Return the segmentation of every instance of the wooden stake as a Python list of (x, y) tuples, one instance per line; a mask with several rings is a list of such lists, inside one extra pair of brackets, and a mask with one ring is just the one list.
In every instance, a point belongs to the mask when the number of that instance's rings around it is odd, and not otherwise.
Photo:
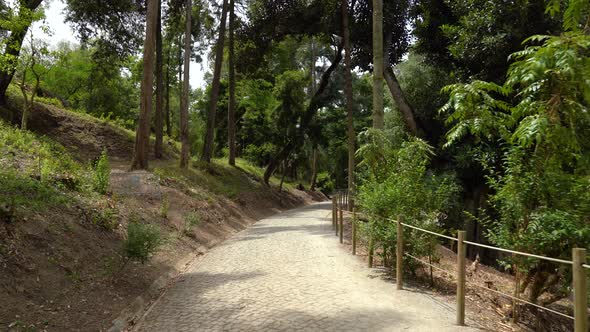
[(338, 233), (339, 217), (339, 210), (341, 209), (340, 200), (340, 193), (337, 199), (336, 210), (336, 222), (334, 226), (335, 230), (336, 237), (337, 235), (338, 237)]
[(343, 208), (340, 209), (339, 231), (340, 243), (343, 243), (343, 229), (344, 225), (343, 218)]
[(368, 267), (371, 268), (373, 267), (373, 260), (374, 248), (373, 237), (374, 236), (370, 235), (369, 242), (369, 246), (368, 251), (369, 249), (368, 256)]
[(353, 210), (352, 212), (353, 216), (352, 225), (352, 254), (355, 255), (356, 255), (357, 235), (357, 218), (355, 209), (353, 206)]
[(574, 248), (572, 251), (573, 263), (573, 267), (572, 271), (573, 275), (574, 299), (574, 315), (575, 319), (574, 328), (574, 332), (588, 332), (588, 314), (587, 310), (588, 304), (588, 300), (586, 270), (583, 266), (586, 262), (586, 249), (580, 248)]
[(336, 223), (336, 217), (337, 219), (336, 212), (336, 198), (334, 195), (332, 198), (332, 226), (335, 227)]
[(397, 233), (396, 256), (396, 282), (398, 291), (403, 289), (403, 231), (403, 227), (402, 223), (404, 218), (400, 216), (397, 222)]
[(464, 241), (465, 240), (466, 232), (464, 231), (458, 231), (458, 241), (457, 264), (457, 315), (456, 319), (457, 321), (457, 325), (461, 326), (465, 326), (465, 270), (466, 248)]

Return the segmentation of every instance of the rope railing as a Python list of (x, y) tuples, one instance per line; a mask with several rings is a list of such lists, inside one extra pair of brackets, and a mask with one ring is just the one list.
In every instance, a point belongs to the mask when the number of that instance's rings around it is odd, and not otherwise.
[[(436, 236), (447, 239), (453, 241), (458, 241), (456, 238), (442, 234), (431, 231), (421, 228), (411, 225), (405, 223), (401, 223), (401, 225), (406, 227), (414, 229), (420, 231)], [(398, 221), (391, 219), (388, 220), (395, 222), (399, 222)]]
[(533, 303), (525, 300), (519, 297), (517, 297), (492, 289), (488, 287), (482, 286), (472, 282), (468, 282), (467, 284), (474, 286), (480, 289), (500, 295), (522, 303), (541, 309), (545, 311), (549, 312), (568, 318), (572, 320), (576, 320), (575, 319), (574, 317), (552, 309)]
[[(445, 274), (453, 277), (457, 283), (457, 325), (464, 325), (465, 319), (465, 285), (468, 284), (474, 287), (494, 293), (524, 304), (573, 320), (575, 332), (588, 332), (588, 305), (586, 269), (590, 269), (590, 264), (586, 264), (586, 249), (576, 247), (572, 251), (572, 261), (513, 250), (493, 246), (465, 240), (466, 231), (458, 231), (457, 237), (445, 235), (409, 224), (403, 222), (401, 216), (398, 220), (386, 219), (397, 224), (396, 265), (396, 281), (398, 290), (403, 288), (403, 256), (408, 257)], [(574, 298), (574, 317), (560, 312), (503, 292), (479, 285), (466, 279), (465, 273), (466, 245), (470, 245), (488, 249), (572, 266)], [(457, 242), (457, 268), (455, 274), (403, 251), (403, 229), (404, 227), (456, 242)], [(356, 240), (357, 214), (353, 207), (349, 206), (350, 201), (349, 192), (345, 191), (337, 194), (333, 197), (332, 221), (337, 235), (340, 235), (340, 243), (343, 239), (343, 207), (347, 206), (347, 210), (352, 211), (353, 254), (356, 254)], [(368, 259), (370, 268), (372, 266), (374, 246), (373, 239), (369, 237)]]
[[(530, 302), (518, 297), (496, 290), (478, 284), (473, 282), (467, 282), (467, 284), (476, 287), (511, 299), (546, 311), (574, 320), (574, 317), (552, 309)], [(404, 255), (417, 261), (424, 265), (432, 268), (449, 276), (454, 279), (456, 279), (456, 277), (452, 272), (434, 265), (407, 253), (404, 253)]]
[(407, 253), (404, 253), (404, 255), (413, 259), (419, 262), (436, 270), (448, 275), (454, 279), (457, 277), (455, 276), (454, 276), (452, 272), (436, 266), (423, 260), (416, 257)]
[(571, 265), (574, 263), (571, 261), (539, 255), (522, 252), (513, 250), (496, 247), (475, 242), (468, 241), (464, 241), (465, 243), (476, 246), (489, 249), (500, 251), (508, 253), (520, 255), (544, 260), (563, 264), (567, 264)]

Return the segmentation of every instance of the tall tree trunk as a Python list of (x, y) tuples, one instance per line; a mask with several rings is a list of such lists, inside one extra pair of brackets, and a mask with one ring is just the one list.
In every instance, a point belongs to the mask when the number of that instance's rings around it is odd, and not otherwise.
[[(21, 120), (21, 129), (23, 130), (27, 130), (27, 129), (29, 114), (30, 107), (32, 106), (32, 102), (29, 102), (28, 95), (26, 90), (27, 72), (29, 66), (28, 62), (24, 67), (23, 73), (22, 76), (22, 80), (19, 85), (23, 98), (23, 112)], [(34, 94), (31, 97), (32, 100)]]
[[(313, 36), (311, 37), (310, 48), (311, 57), (310, 62), (310, 69), (311, 83), (309, 91), (309, 97), (312, 99), (316, 89), (316, 55), (315, 42)], [(311, 169), (310, 190), (313, 191), (315, 190), (317, 179), (317, 155), (318, 153), (317, 148), (317, 144), (314, 142), (312, 142), (312, 160)]]
[(189, 104), (189, 92), (190, 86), (189, 77), (192, 37), (191, 31), (192, 25), (192, 0), (186, 0), (186, 21), (184, 47), (184, 74), (180, 116), (180, 131), (181, 145), (180, 168), (187, 168), (189, 163), (190, 155), (189, 130), (188, 122)]
[(407, 101), (394, 72), (388, 55), (392, 45), (392, 35), (389, 34), (385, 42), (384, 53), (384, 76), (391, 94), (397, 106), (408, 129), (413, 136), (418, 136), (418, 127), (414, 115), (414, 111)]
[(146, 37), (145, 38), (143, 60), (143, 74), (141, 84), (140, 111), (136, 136), (134, 152), (131, 169), (148, 169), (148, 158), (150, 131), (150, 112), (152, 108), (153, 88), (153, 73), (156, 38), (156, 32), (158, 4), (158, 0), (148, 0), (147, 3)]
[(310, 44), (311, 52), (311, 64), (310, 69), (311, 83), (309, 97), (312, 98), (314, 94), (317, 87), (317, 84), (316, 79), (317, 81), (316, 72), (316, 63), (317, 59), (315, 42), (313, 36), (311, 38), (311, 46)]
[(155, 120), (155, 147), (154, 152), (157, 159), (162, 158), (163, 150), (163, 101), (164, 97), (163, 90), (163, 61), (162, 38), (162, 0), (158, 0), (158, 13), (156, 39), (156, 97)]
[(33, 21), (31, 14), (31, 12), (37, 9), (42, 2), (42, 0), (27, 0), (25, 1), (19, 1), (19, 14), (16, 19), (19, 23), (18, 27), (11, 31), (10, 35), (6, 41), (3, 57), (8, 60), (8, 63), (0, 69), (0, 105), (6, 104), (6, 91), (13, 78), (16, 69), (16, 65), (18, 60), (24, 39)]
[[(182, 77), (183, 73), (183, 67), (184, 63), (183, 58), (183, 47), (182, 38), (183, 37), (179, 36), (178, 43), (178, 52), (177, 56), (178, 66), (178, 94), (179, 106), (178, 113), (180, 118), (181, 108), (180, 101), (182, 100), (183, 92), (183, 81)], [(180, 127), (179, 130), (180, 132)]]
[[(343, 32), (345, 55), (345, 90), (346, 98), (347, 120), (348, 142), (348, 189), (350, 193), (354, 193), (355, 146), (356, 137), (355, 135), (353, 113), (353, 96), (352, 73), (351, 49), (349, 23), (349, 17), (348, 0), (342, 0), (341, 8), (342, 10)], [(348, 204), (349, 210), (354, 204)]]
[(234, 0), (230, 0), (229, 4), (230, 8), (229, 25), (229, 78), (229, 98), (228, 121), (228, 134), (229, 156), (229, 165), (235, 166), (236, 148), (236, 127), (235, 118), (236, 102), (235, 89), (236, 85), (235, 68), (234, 40), (235, 26), (235, 5)]
[(384, 75), (391, 94), (405, 122), (408, 129), (413, 136), (418, 136), (418, 127), (414, 115), (413, 109), (409, 104), (406, 99), (399, 83), (392, 69), (389, 65), (386, 69), (385, 67)]
[(315, 191), (316, 183), (317, 185), (317, 169), (318, 149), (316, 145), (312, 149), (312, 159), (311, 172), (312, 170), (310, 185), (310, 189), (311, 191)]
[(282, 161), (286, 159), (295, 148), (302, 145), (305, 131), (318, 110), (322, 105), (323, 101), (323, 95), (328, 84), (332, 74), (336, 69), (342, 60), (342, 56), (343, 44), (340, 44), (337, 49), (335, 56), (329, 68), (323, 73), (317, 90), (311, 100), (301, 119), (300, 126), (297, 134), (288, 141), (270, 161), (265, 171), (263, 179), (265, 184), (269, 185), (270, 178)]
[(288, 170), (288, 163), (286, 159), (284, 162), (283, 160), (283, 170), (279, 186), (279, 192), (283, 191), (282, 190), (283, 185), (286, 174)]
[(170, 65), (171, 53), (170, 48), (167, 55), (166, 76), (166, 85), (165, 83), (166, 91), (166, 107), (165, 105), (166, 132), (168, 137), (172, 137), (171, 123), (170, 102)]
[(209, 110), (207, 120), (206, 133), (201, 160), (209, 163), (212, 157), (213, 150), (214, 130), (216, 122), (215, 117), (216, 119), (217, 104), (219, 96), (220, 80), (223, 59), (227, 14), (228, 4), (228, 0), (223, 0), (223, 5), (218, 40), (216, 47), (216, 54), (210, 101)]
[(373, 127), (377, 129), (384, 129), (383, 95), (383, 70), (384, 66), (383, 37), (383, 0), (373, 0), (373, 81)]

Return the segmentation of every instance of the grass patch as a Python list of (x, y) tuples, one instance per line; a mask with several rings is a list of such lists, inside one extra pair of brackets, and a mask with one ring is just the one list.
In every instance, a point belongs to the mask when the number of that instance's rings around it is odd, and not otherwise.
[[(39, 136), (29, 131), (23, 131), (0, 120), (0, 205), (10, 207), (14, 210), (25, 209), (42, 210), (50, 206), (61, 205), (71, 201), (76, 194), (91, 197), (95, 173), (90, 165), (84, 165), (76, 161), (63, 146), (45, 137)], [(103, 177), (109, 176), (105, 170)]]
[[(171, 178), (189, 188), (200, 187), (213, 194), (226, 196), (232, 198), (243, 192), (259, 189), (262, 185), (258, 182), (254, 181), (241, 171), (217, 160), (215, 160), (210, 164), (198, 162), (194, 162), (190, 168), (186, 169), (180, 169), (175, 161), (155, 168), (153, 172), (164, 178)], [(209, 198), (205, 193), (205, 198)]]
[(193, 232), (193, 228), (198, 226), (201, 222), (200, 216), (195, 212), (190, 212), (184, 216), (184, 220), (185, 218), (183, 233), (185, 236), (192, 237), (194, 236)]
[[(210, 164), (205, 163), (198, 161), (194, 161), (189, 169), (182, 169), (174, 162), (160, 165), (154, 169), (154, 173), (163, 178), (171, 178), (189, 188), (200, 187), (213, 194), (234, 198), (242, 193), (263, 188), (263, 179), (264, 169), (256, 166), (241, 158), (236, 158), (236, 168), (229, 165), (226, 157), (218, 159), (213, 159)], [(294, 189), (298, 183), (285, 181), (283, 185), (284, 189)], [(272, 176), (271, 181), (271, 186), (278, 186), (280, 182), (280, 178)], [(206, 196), (204, 198), (211, 198)]]
[(57, 144), (44, 137), (39, 137), (32, 133), (12, 127), (0, 120), (0, 204), (17, 208), (23, 208), (42, 209), (52, 205), (62, 204), (68, 202), (67, 190), (74, 190), (81, 191), (89, 185), (89, 177), (84, 167), (71, 158), (63, 146)]
[(10, 206), (16, 209), (22, 208), (38, 210), (42, 210), (50, 206), (65, 204), (70, 200), (69, 196), (48, 183), (36, 180), (30, 177), (17, 172), (13, 170), (4, 170), (0, 172), (0, 205)]

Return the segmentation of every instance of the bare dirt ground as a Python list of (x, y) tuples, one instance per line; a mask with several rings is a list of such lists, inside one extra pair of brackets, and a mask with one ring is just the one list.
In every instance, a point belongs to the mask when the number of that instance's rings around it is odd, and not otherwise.
[[(145, 185), (145, 192), (128, 192), (128, 182), (113, 179), (112, 194), (106, 197), (74, 197), (67, 204), (51, 207), (43, 211), (17, 211), (14, 219), (11, 223), (0, 222), (0, 331), (105, 331), (112, 325), (112, 321), (138, 297), (146, 294), (158, 280), (177, 272), (180, 265), (191, 260), (259, 219), (287, 209), (323, 199), (321, 195), (295, 190), (279, 192), (275, 189), (255, 187), (230, 198), (221, 194), (207, 193), (207, 198), (200, 198), (192, 192), (204, 193), (207, 189), (196, 184), (179, 186), (170, 179), (162, 179), (147, 173), (130, 179)], [(89, 120), (51, 106), (37, 105), (31, 123), (31, 129), (59, 141), (81, 161), (92, 161), (106, 147), (110, 157), (120, 162), (113, 162), (114, 173), (126, 171), (133, 143), (127, 132), (106, 123)], [(148, 263), (126, 262), (122, 255), (122, 242), (126, 235), (126, 224), (133, 218), (157, 226), (166, 242)], [(187, 229), (186, 218), (190, 212), (198, 215), (198, 225)], [(163, 209), (165, 199), (168, 205), (164, 216)], [(174, 154), (174, 148), (170, 146), (167, 153)]]
[[(222, 198), (211, 202), (195, 200), (175, 189), (162, 186), (161, 191), (166, 194), (170, 203), (167, 217), (161, 215), (162, 199), (154, 196), (114, 196), (106, 202), (77, 204), (32, 215), (26, 214), (11, 224), (0, 224), (0, 237), (9, 250), (0, 254), (0, 331), (96, 331), (109, 329), (112, 320), (138, 296), (144, 294), (158, 277), (175, 271), (177, 264), (188, 256), (196, 257), (233, 234), (243, 229), (261, 217), (273, 214), (287, 208), (311, 202), (311, 198), (304, 193), (281, 193), (291, 199), (286, 202), (268, 193), (254, 193), (237, 198), (238, 202)], [(121, 243), (125, 236), (124, 228), (132, 214), (145, 222), (158, 225), (166, 239), (164, 247), (146, 264), (132, 262), (125, 264), (121, 252)], [(104, 229), (97, 225), (95, 219), (103, 209), (115, 210), (113, 230)], [(189, 232), (185, 231), (185, 219), (186, 213), (196, 211), (200, 217), (201, 223)]]

